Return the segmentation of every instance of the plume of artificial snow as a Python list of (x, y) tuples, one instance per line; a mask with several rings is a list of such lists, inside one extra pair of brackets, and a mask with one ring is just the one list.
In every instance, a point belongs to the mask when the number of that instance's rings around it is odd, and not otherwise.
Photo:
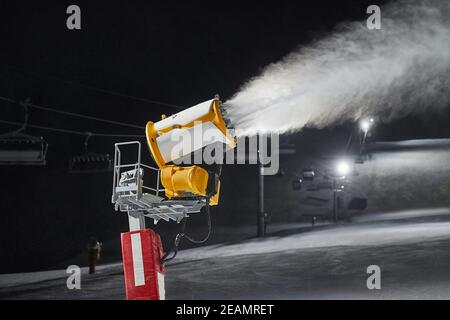
[(321, 128), (334, 125), (347, 120), (355, 120), (365, 116), (376, 116), (386, 121), (413, 113), (430, 112), (448, 105), (450, 100), (450, 37), (449, 0), (420, 0), (418, 1), (398, 1), (381, 8), (381, 30), (368, 30), (365, 21), (342, 24), (330, 35), (290, 54), (281, 61), (270, 65), (258, 76), (249, 81), (228, 101), (224, 103), (228, 117), (236, 128), (237, 135), (246, 135), (258, 132), (278, 131), (282, 133), (301, 130), (304, 126)]

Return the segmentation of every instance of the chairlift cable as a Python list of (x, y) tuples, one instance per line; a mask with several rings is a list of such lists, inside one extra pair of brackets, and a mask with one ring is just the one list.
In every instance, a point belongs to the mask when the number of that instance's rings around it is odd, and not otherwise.
[(179, 110), (183, 110), (184, 108), (180, 106), (160, 101), (148, 99), (118, 92), (97, 87), (65, 79), (55, 76), (49, 75), (27, 70), (15, 66), (7, 65), (3, 65), (7, 68), (26, 73), (36, 76), (55, 80), (64, 83), (84, 88), (91, 90), (100, 92), (125, 98), (151, 104), (160, 105), (166, 107), (174, 108)]
[[(44, 126), (27, 124), (27, 127), (45, 130), (63, 133), (67, 134), (71, 134), (85, 136), (87, 135), (87, 132), (71, 130), (67, 129), (57, 128)], [(130, 138), (143, 138), (146, 136), (144, 135), (123, 134), (105, 133), (96, 133), (92, 132), (90, 136), (97, 137), (107, 137)], [(0, 120), (0, 123), (11, 125), (21, 125), (24, 123), (19, 122)]]
[[(90, 120), (102, 122), (116, 125), (139, 129), (145, 129), (143, 128), (145, 127), (132, 124), (101, 118), (72, 112), (64, 111), (59, 110), (47, 107), (40, 106), (33, 103), (27, 103), (28, 107), (37, 109), (49, 112), (57, 113), (69, 116), (87, 119)], [(19, 103), (15, 100), (7, 97), (1, 96), (0, 95), (0, 100), (2, 100), (11, 103), (16, 104)]]

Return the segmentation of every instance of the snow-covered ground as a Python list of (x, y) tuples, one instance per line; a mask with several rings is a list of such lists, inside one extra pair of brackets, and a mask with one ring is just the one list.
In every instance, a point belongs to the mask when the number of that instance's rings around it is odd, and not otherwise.
[[(302, 225), (281, 228), (264, 239), (253, 239), (180, 251), (176, 259), (167, 266), (166, 287), (168, 299), (327, 299), (367, 298), (382, 299), (450, 298), (450, 208), (440, 208), (400, 212), (388, 214), (366, 216), (353, 222), (334, 225), (320, 225), (313, 228)], [(90, 275), (83, 269), (81, 290), (67, 290), (66, 285), (67, 276), (64, 270), (23, 274), (0, 275), (0, 299), (124, 299), (122, 267), (120, 263), (101, 266), (95, 275)], [(366, 286), (368, 265), (380, 265), (382, 290), (368, 290)]]

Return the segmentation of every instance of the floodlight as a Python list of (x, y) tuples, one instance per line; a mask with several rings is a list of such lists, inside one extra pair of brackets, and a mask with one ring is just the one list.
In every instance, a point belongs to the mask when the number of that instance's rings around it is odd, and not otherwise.
[(370, 117), (371, 118), (362, 119), (360, 122), (360, 128), (362, 131), (367, 133), (370, 129), (374, 123), (375, 122), (374, 118)]
[(369, 120), (362, 120), (360, 123), (360, 127), (362, 131), (366, 132), (370, 129), (371, 123)]
[(351, 169), (349, 164), (347, 161), (343, 160), (339, 162), (338, 162), (336, 166), (336, 171), (337, 175), (342, 176), (347, 176)]

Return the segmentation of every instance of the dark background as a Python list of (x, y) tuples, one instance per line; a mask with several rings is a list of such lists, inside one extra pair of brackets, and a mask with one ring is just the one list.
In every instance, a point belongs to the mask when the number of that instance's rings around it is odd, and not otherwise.
[[(245, 81), (259, 73), (264, 66), (277, 61), (297, 47), (306, 44), (327, 34), (341, 21), (365, 19), (367, 6), (374, 3), (382, 5), (385, 1), (317, 1), (132, 1), (65, 1), (43, 2), (1, 1), (0, 6), (0, 95), (18, 100), (30, 97), (35, 104), (144, 126), (147, 121), (158, 119), (162, 113), (175, 113), (179, 109), (86, 88), (73, 82), (146, 99), (160, 101), (185, 108), (211, 98), (218, 92), (224, 101), (231, 97)], [(119, 233), (128, 230), (126, 214), (115, 213), (110, 202), (112, 177), (110, 173), (76, 175), (67, 173), (69, 157), (83, 152), (83, 137), (28, 128), (27, 133), (44, 136), (50, 146), (45, 167), (0, 167), (0, 273), (26, 271), (56, 267), (85, 251), (88, 238), (94, 235), (105, 242), (106, 257), (120, 259)], [(256, 207), (256, 168), (249, 166), (227, 166), (224, 170), (220, 207), (214, 209), (213, 218), (216, 226), (234, 226), (254, 223)], [(405, 118), (377, 128), (377, 139), (384, 140), (450, 136), (447, 124), (450, 119), (447, 113)], [(144, 134), (141, 130), (117, 126), (30, 109), (30, 123), (80, 131), (125, 134)], [(319, 145), (324, 142), (338, 149), (343, 147), (353, 124), (345, 124), (334, 129), (318, 130), (308, 129), (290, 138), (292, 142)], [(271, 180), (268, 188), (267, 205), (274, 221), (284, 222), (301, 219), (295, 208), (281, 204), (277, 193), (284, 187)], [(81, 7), (82, 30), (66, 29), (66, 7), (74, 3)], [(24, 111), (17, 105), (0, 101), (0, 119), (21, 122)], [(90, 149), (100, 152), (113, 152), (113, 145), (119, 138), (91, 138)], [(159, 228), (164, 237), (170, 238), (176, 228), (163, 223)], [(2, 133), (10, 131), (14, 126), (0, 125)], [(202, 223), (199, 217), (193, 223)]]

